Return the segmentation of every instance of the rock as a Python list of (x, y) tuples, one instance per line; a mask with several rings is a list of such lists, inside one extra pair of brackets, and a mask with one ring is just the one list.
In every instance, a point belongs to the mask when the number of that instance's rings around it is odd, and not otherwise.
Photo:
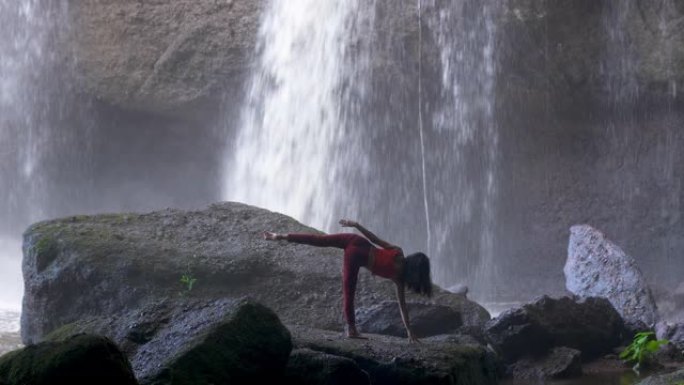
[(555, 299), (545, 296), (532, 303), (506, 311), (488, 323), (485, 330), (488, 339), (500, 353), (506, 362), (511, 363), (527, 355), (540, 356), (545, 354), (553, 347), (566, 347), (581, 350), (583, 359), (591, 360), (609, 352), (623, 341), (626, 333), (622, 319), (610, 303), (604, 298), (589, 297), (578, 301), (569, 297)]
[(370, 385), (370, 380), (368, 374), (364, 371), (351, 359), (330, 354), (315, 351), (308, 349), (299, 349), (292, 352), (288, 364), (285, 383), (308, 385)]
[(663, 322), (659, 322), (656, 326), (655, 330), (657, 339), (664, 339), (668, 340), (671, 344), (675, 346), (682, 352), (684, 352), (684, 323), (678, 323), (674, 324)]
[(112, 2), (91, 0), (91, 1), (69, 1), (72, 21), (69, 41), (88, 93), (99, 99), (119, 107), (175, 116), (200, 116), (209, 109), (215, 109), (220, 101), (219, 94), (225, 90), (235, 93), (239, 92), (248, 73), (253, 55), (263, 2), (252, 0), (246, 1), (184, 0), (169, 2), (156, 2), (125, 0)]
[(438, 337), (422, 339), (420, 344), (412, 344), (401, 338), (377, 335), (368, 335), (368, 340), (354, 340), (345, 338), (338, 334), (327, 331), (298, 327), (290, 328), (297, 348), (304, 348), (351, 359), (370, 376), (370, 383), (375, 385), (396, 384), (441, 384), (448, 385), (465, 384), (492, 385), (496, 383), (498, 366), (495, 357), (482, 346), (475, 344), (457, 344)]
[(0, 382), (9, 385), (49, 385), (66, 383), (76, 385), (89, 385), (93, 384), (112, 385), (133, 385), (137, 383), (130, 365), (125, 356), (112, 341), (104, 337), (91, 335), (76, 335), (60, 342), (46, 342), (35, 345), (28, 346), (0, 357)]
[(571, 232), (568, 249), (568, 257), (563, 271), (566, 278), (566, 288), (571, 292), (582, 297), (603, 297), (608, 299), (623, 318), (627, 325), (632, 325), (632, 329), (653, 328), (658, 319), (658, 315), (656, 305), (649, 287), (634, 259), (627, 255), (616, 245), (606, 238), (604, 234), (588, 225), (576, 225), (571, 228)]
[[(445, 306), (415, 303), (407, 304), (410, 317), (411, 327), (416, 336), (420, 338), (452, 333), (459, 329), (462, 325), (461, 314), (453, 308)], [(364, 332), (368, 333), (390, 335), (400, 337), (406, 337), (406, 331), (402, 321), (397, 301), (386, 302), (366, 308), (357, 309), (357, 326)]]
[(684, 379), (684, 370), (680, 370), (672, 373), (655, 375), (648, 377), (641, 381), (636, 384), (638, 385), (669, 385), (681, 383)]
[[(38, 342), (55, 329), (83, 318), (104, 317), (133, 312), (145, 305), (158, 303), (164, 300), (182, 305), (184, 296), (205, 300), (248, 297), (274, 310), (285, 325), (301, 325), (342, 332), (344, 323), (342, 315), (341, 270), (342, 252), (338, 249), (328, 249), (263, 240), (261, 233), (265, 230), (284, 232), (315, 232), (288, 217), (239, 203), (220, 203), (199, 211), (166, 210), (147, 214), (116, 214), (73, 217), (36, 224), (25, 232), (23, 266), (25, 286), (21, 331), (23, 341), (29, 343)], [(395, 300), (394, 286), (390, 281), (375, 278), (365, 270), (360, 273), (356, 301), (358, 307), (367, 307), (385, 300)], [(464, 324), (484, 324), (489, 318), (487, 311), (479, 305), (461, 296), (436, 288), (432, 301), (436, 304), (452, 307), (462, 315)], [(184, 274), (189, 274), (196, 280), (191, 291), (179, 281)], [(407, 302), (420, 302), (425, 300), (407, 293)], [(142, 330), (131, 335), (133, 339), (146, 338)]]
[(515, 379), (528, 380), (551, 379), (560, 379), (578, 377), (582, 375), (581, 356), (581, 352), (577, 350), (564, 347), (555, 347), (547, 355), (542, 358), (524, 358), (509, 366), (507, 370), (509, 375)]
[(189, 299), (179, 303), (168, 301), (141, 307), (126, 314), (80, 320), (56, 330), (47, 337), (52, 340), (59, 340), (71, 334), (84, 331), (101, 333), (112, 337), (123, 349), (130, 358), (133, 369), (142, 384), (167, 384), (262, 383), (277, 379), (283, 375), (292, 347), (290, 334), (271, 310), (263, 306), (249, 301), (229, 300), (216, 300), (210, 301)]
[(456, 294), (460, 294), (466, 296), (469, 290), (468, 286), (464, 284), (457, 284), (447, 288), (448, 291)]

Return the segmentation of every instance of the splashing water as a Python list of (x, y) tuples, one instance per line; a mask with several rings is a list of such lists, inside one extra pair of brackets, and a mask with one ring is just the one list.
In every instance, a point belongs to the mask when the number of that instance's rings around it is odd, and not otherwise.
[(342, 165), (353, 150), (355, 166), (360, 173), (365, 168), (363, 158), (359, 156), (348, 132), (353, 118), (355, 100), (365, 92), (363, 82), (358, 81), (368, 60), (362, 37), (366, 28), (372, 24), (372, 7), (362, 1), (308, 0), (271, 1), (262, 21), (257, 49), (258, 53), (258, 66), (252, 77), (251, 84), (242, 114), (240, 127), (230, 152), (223, 197), (283, 212), (311, 225), (326, 229), (332, 224), (335, 196), (344, 195), (346, 186), (341, 182)]

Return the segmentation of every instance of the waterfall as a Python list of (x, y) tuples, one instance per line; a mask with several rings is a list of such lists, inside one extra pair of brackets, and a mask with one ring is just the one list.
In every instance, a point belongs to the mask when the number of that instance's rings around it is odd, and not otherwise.
[[(238, 126), (226, 155), (224, 197), (286, 213), (308, 224), (327, 231), (340, 229), (333, 225), (340, 215), (358, 219), (389, 240), (402, 245), (406, 251), (429, 250), (436, 282), (446, 286), (460, 282), (469, 284), (479, 299), (489, 295), (496, 282), (494, 235), (497, 192), (496, 173), (498, 134), (495, 118), (495, 45), (497, 1), (462, 1), (447, 3), (430, 0), (417, 1), (412, 14), (400, 19), (407, 11), (405, 5), (387, 2), (365, 5), (359, 1), (271, 1), (262, 20), (255, 63)], [(407, 48), (402, 38), (419, 37), (417, 50)], [(371, 63), (384, 61), (395, 67), (374, 71)], [(384, 20), (376, 20), (376, 7), (382, 7)], [(396, 20), (405, 20), (408, 24), (399, 26)], [(436, 46), (438, 57), (431, 56)]]
[(428, 22), (440, 54), (440, 73), (439, 92), (433, 108), (431, 141), (433, 150), (429, 169), (440, 171), (429, 184), (432, 192), (431, 208), (440, 215), (434, 217), (432, 249), (437, 260), (436, 280), (446, 286), (459, 282), (468, 284), (475, 297), (485, 300), (493, 296), (497, 285), (494, 239), (497, 192), (497, 176), (498, 131), (495, 118), (496, 32), (495, 20), (499, 6), (497, 1), (471, 1), (467, 0), (444, 6), (434, 0), (427, 5), (434, 8)]
[[(18, 308), (21, 298), (21, 234), (30, 223), (47, 218), (60, 212), (50, 195), (55, 193), (54, 179), (59, 178), (72, 182), (73, 197), (77, 200), (84, 185), (77, 176), (88, 166), (83, 158), (88, 156), (87, 145), (87, 129), (72, 117), (75, 101), (70, 97), (72, 82), (64, 81), (70, 74), (69, 52), (60, 52), (58, 42), (64, 36), (68, 10), (65, 2), (47, 2), (40, 0), (0, 0), (0, 219), (0, 307)], [(67, 130), (59, 130), (60, 125), (67, 126)], [(72, 151), (61, 151), (68, 147)]]
[[(271, 1), (263, 16), (257, 44), (257, 64), (252, 76), (238, 131), (230, 151), (223, 197), (283, 212), (313, 226), (328, 230), (333, 222), (336, 200), (348, 193), (343, 176), (345, 162), (354, 162), (355, 171), (363, 173), (367, 167), (354, 135), (359, 128), (355, 116), (358, 100), (363, 100), (365, 82), (361, 81), (369, 60), (363, 37), (372, 23), (373, 7), (360, 0), (341, 1), (329, 0)], [(354, 215), (350, 209), (346, 215)]]

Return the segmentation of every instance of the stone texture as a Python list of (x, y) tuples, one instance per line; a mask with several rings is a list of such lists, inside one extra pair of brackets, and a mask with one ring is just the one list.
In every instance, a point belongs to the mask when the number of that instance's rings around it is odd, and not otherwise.
[(655, 331), (657, 339), (665, 339), (675, 346), (684, 354), (684, 323), (676, 323), (660, 322), (655, 326)]
[(650, 376), (644, 379), (637, 383), (637, 385), (669, 385), (676, 384), (680, 382), (684, 381), (684, 370), (679, 370), (672, 373), (665, 374), (661, 374)]
[(110, 104), (131, 109), (186, 117), (216, 111), (218, 96), (223, 91), (240, 89), (248, 73), (253, 55), (263, 2), (250, 0), (217, 1), (213, 0), (149, 1), (125, 0), (120, 1), (88, 0), (69, 2), (72, 20), (71, 43), (88, 92), (97, 98)]
[[(416, 336), (420, 338), (456, 332), (463, 325), (461, 314), (451, 307), (426, 304), (409, 304), (408, 309), (412, 330)], [(386, 302), (366, 308), (357, 309), (357, 325), (361, 331), (368, 333), (390, 335), (400, 337), (406, 337), (406, 330), (403, 324), (397, 302)]]
[(86, 385), (94, 384), (111, 385), (138, 385), (126, 356), (121, 352), (113, 342), (106, 338), (99, 336), (82, 334), (73, 336), (59, 342), (45, 342), (35, 345), (28, 346), (0, 357), (0, 383), (11, 385), (46, 385), (61, 384)]
[(644, 330), (643, 324), (648, 328), (654, 327), (658, 319), (658, 314), (656, 305), (649, 287), (634, 259), (625, 253), (622, 249), (606, 238), (604, 234), (588, 225), (579, 225), (571, 227), (567, 261), (563, 270), (566, 278), (566, 287), (570, 292), (583, 297), (600, 297), (607, 298), (618, 311), (628, 325), (637, 330)]
[(422, 339), (420, 344), (410, 343), (404, 339), (389, 336), (369, 335), (367, 340), (355, 340), (344, 338), (338, 334), (325, 331), (299, 327), (294, 327), (290, 329), (297, 347), (348, 358), (356, 362), (361, 369), (368, 373), (372, 385), (405, 384), (484, 385), (497, 383), (498, 371), (497, 361), (491, 352), (479, 344), (459, 343), (438, 337)]
[(527, 357), (519, 360), (507, 368), (507, 374), (515, 379), (528, 380), (553, 379), (562, 379), (582, 376), (581, 352), (577, 350), (564, 347), (554, 347), (546, 356), (539, 358)]
[(308, 385), (370, 385), (370, 380), (368, 374), (364, 371), (351, 359), (335, 355), (315, 351), (308, 349), (300, 349), (293, 351), (288, 362), (287, 373), (285, 379), (285, 383)]
[(590, 360), (610, 352), (624, 341), (626, 333), (622, 319), (609, 302), (603, 298), (590, 297), (580, 301), (567, 297), (555, 299), (544, 296), (536, 301), (518, 308), (510, 309), (488, 323), (485, 331), (488, 339), (506, 362), (511, 363), (525, 356), (543, 356), (554, 347), (567, 347), (581, 351), (583, 359)]
[(59, 341), (75, 333), (96, 333), (109, 336), (118, 344), (130, 359), (133, 370), (142, 384), (187, 384), (246, 383), (269, 382), (282, 378), (292, 347), (290, 334), (271, 310), (253, 302), (241, 300), (205, 300), (189, 298), (178, 301), (165, 300), (148, 304), (124, 313), (95, 317), (84, 317), (73, 323), (62, 326), (48, 335), (45, 339)]

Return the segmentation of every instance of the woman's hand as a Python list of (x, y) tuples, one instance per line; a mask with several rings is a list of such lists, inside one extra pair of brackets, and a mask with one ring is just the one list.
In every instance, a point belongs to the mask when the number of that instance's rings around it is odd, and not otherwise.
[(357, 222), (345, 219), (341, 219), (339, 222), (340, 225), (344, 227), (355, 227), (359, 224)]
[(278, 240), (285, 239), (286, 236), (285, 235), (272, 232), (264, 231), (262, 234), (265, 240)]
[(420, 345), (421, 341), (411, 332), (409, 332), (408, 335), (408, 339), (410, 343), (419, 343)]

